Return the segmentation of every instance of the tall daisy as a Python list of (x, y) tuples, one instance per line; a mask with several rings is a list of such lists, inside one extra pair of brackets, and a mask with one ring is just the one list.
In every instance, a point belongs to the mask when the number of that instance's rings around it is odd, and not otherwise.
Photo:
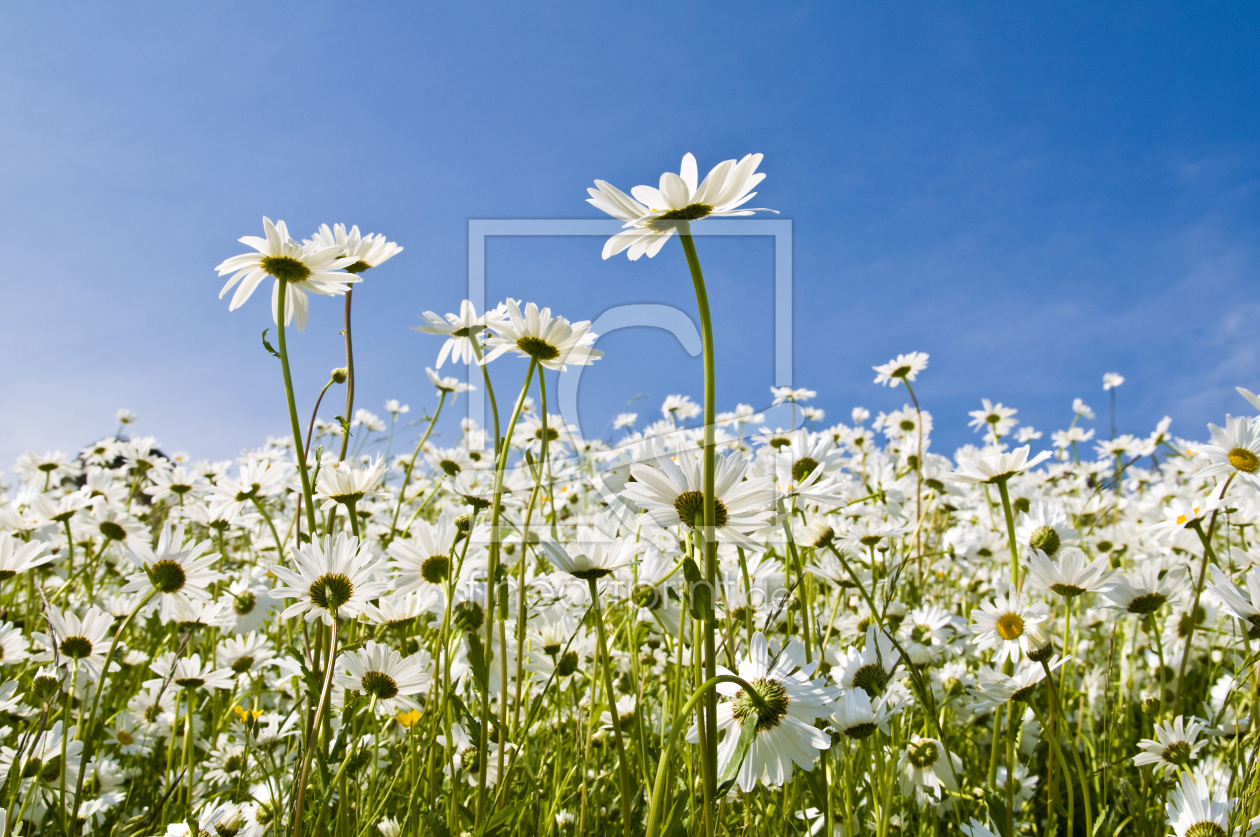
[(546, 368), (564, 372), (568, 364), (590, 365), (604, 353), (591, 347), (598, 335), (589, 332), (590, 321), (571, 323), (564, 317), (552, 315), (549, 308), (539, 309), (535, 303), (527, 303), (523, 312), (518, 301), (510, 298), (506, 302), (506, 315), (488, 324), (494, 335), (487, 340), (489, 351), (481, 363), (487, 364), (508, 351), (533, 359)]
[(877, 373), (874, 383), (896, 388), (900, 383), (914, 381), (918, 373), (924, 370), (928, 366), (929, 355), (921, 352), (912, 352), (908, 354), (901, 354), (885, 364), (872, 367)]
[[(56, 553), (44, 553), (46, 544), (36, 541), (25, 543), (8, 533), (1, 533), (0, 538), (0, 583), (7, 581), (19, 574), (52, 561), (57, 557)], [(51, 520), (53, 515), (46, 515)]]
[(1138, 563), (1131, 571), (1112, 577), (1109, 589), (1103, 591), (1103, 595), (1119, 610), (1141, 616), (1152, 613), (1171, 600), (1178, 600), (1187, 589), (1189, 584), (1185, 569), (1177, 566), (1163, 574), (1162, 562), (1157, 559), (1148, 559)]
[(220, 293), (220, 299), (239, 282), (228, 309), (235, 310), (245, 303), (268, 275), (277, 280), (273, 288), (271, 309), (274, 320), (281, 281), (286, 282), (287, 296), (285, 307), (287, 325), (295, 319), (299, 330), (305, 329), (309, 306), (307, 294), (334, 295), (344, 293), (351, 283), (361, 281), (358, 277), (340, 270), (356, 262), (355, 257), (341, 257), (341, 247), (327, 247), (317, 243), (302, 245), (290, 237), (284, 220), (274, 224), (269, 218), (263, 217), (265, 237), (245, 236), (238, 240), (258, 251), (229, 258), (216, 267), (220, 276), (232, 274)]
[(487, 313), (484, 317), (478, 316), (472, 302), (464, 299), (461, 303), (460, 314), (448, 313), (443, 316), (430, 311), (423, 312), (422, 318), (426, 321), (425, 325), (412, 327), (412, 330), (423, 333), (445, 335), (447, 339), (439, 353), (435, 368), (440, 369), (448, 357), (453, 361), (458, 360), (470, 365), (474, 357), (474, 349), (473, 342), (478, 334), (485, 329), (487, 322), (498, 318), (503, 313), (498, 309)]
[(1030, 446), (1025, 445), (1008, 452), (994, 449), (989, 449), (970, 456), (959, 456), (957, 468), (949, 476), (953, 481), (968, 484), (993, 484), (1030, 469), (1051, 456), (1050, 452), (1044, 451), (1029, 459)]
[(963, 763), (957, 755), (950, 753), (948, 759), (940, 741), (913, 735), (899, 756), (900, 782), (903, 795), (919, 789), (931, 794), (938, 800), (942, 798), (943, 790), (958, 791), (955, 775), (963, 773)]
[(1033, 548), (1027, 562), (1030, 578), (1038, 585), (1063, 597), (1070, 599), (1087, 592), (1097, 592), (1105, 586), (1112, 574), (1107, 556), (1102, 556), (1091, 562), (1080, 549), (1069, 548), (1059, 551), (1059, 561), (1053, 561), (1042, 551)]
[(877, 696), (883, 693), (900, 662), (900, 653), (896, 651), (891, 639), (874, 625), (866, 627), (865, 643), (861, 649), (850, 648), (838, 662), (841, 673), (839, 680), (845, 690), (861, 689), (871, 696)]
[(579, 532), (577, 541), (566, 546), (554, 541), (543, 541), (540, 545), (551, 562), (559, 569), (581, 580), (599, 579), (633, 563), (644, 547), (629, 538), (609, 538), (590, 528), (583, 527)]
[(409, 696), (422, 692), (432, 681), (429, 656), (425, 651), (404, 658), (400, 652), (382, 644), (369, 640), (363, 648), (347, 652), (339, 657), (339, 670), (334, 681), (341, 687), (366, 694), (376, 699), (378, 713), (390, 715), (403, 711), (419, 709), (419, 704)]
[(396, 593), (403, 594), (440, 584), (451, 574), (452, 569), (450, 555), (457, 533), (454, 514), (445, 510), (434, 525), (422, 520), (410, 528), (411, 537), (394, 539), (385, 550), (392, 560), (390, 566), (397, 574), (394, 584)]
[(281, 613), (282, 619), (302, 614), (307, 622), (319, 619), (331, 627), (336, 616), (356, 618), (369, 601), (378, 597), (388, 589), (388, 583), (375, 581), (377, 562), (371, 546), (340, 532), (335, 538), (326, 535), (321, 542), (296, 547), (293, 552), (296, 570), (274, 564), (270, 570), (282, 584), (272, 589), (273, 599), (297, 599)]
[(327, 224), (322, 224), (310, 241), (304, 241), (305, 245), (338, 250), (337, 258), (355, 260), (344, 268), (347, 273), (360, 274), (383, 263), (403, 250), (401, 246), (387, 240), (385, 236), (380, 234), (372, 234), (362, 235), (356, 224), (348, 232), (344, 224), (338, 223), (331, 230)]
[[(735, 684), (723, 683), (716, 686), (719, 692), (734, 699), (718, 704), (717, 729), (724, 736), (718, 745), (719, 771), (724, 772), (734, 754), (743, 726), (756, 725), (756, 734), (736, 777), (736, 783), (743, 792), (750, 792), (759, 781), (771, 786), (780, 786), (790, 779), (795, 766), (810, 772), (819, 753), (831, 746), (830, 736), (814, 726), (815, 721), (829, 715), (840, 690), (825, 685), (825, 678), (810, 679), (819, 662), (806, 663), (803, 642), (794, 636), (778, 654), (771, 653), (764, 635), (758, 631), (753, 637), (747, 656), (740, 662), (738, 674), (755, 689), (761, 699), (761, 707)], [(698, 742), (698, 728), (693, 724), (687, 735), (688, 742)], [(729, 673), (719, 666), (718, 673)]]
[(1199, 450), (1209, 458), (1211, 465), (1199, 472), (1203, 476), (1217, 476), (1237, 474), (1255, 486), (1260, 488), (1260, 432), (1255, 419), (1227, 415), (1225, 428), (1207, 424), (1214, 444), (1201, 446)]
[(1227, 573), (1214, 563), (1210, 568), (1210, 580), (1207, 586), (1225, 605), (1229, 612), (1244, 624), (1245, 629), (1252, 638), (1260, 638), (1260, 567), (1253, 567), (1245, 577), (1247, 592), (1240, 590), (1230, 579)]
[(1171, 773), (1181, 768), (1186, 768), (1207, 742), (1198, 740), (1199, 733), (1206, 729), (1208, 725), (1197, 718), (1187, 719), (1183, 716), (1177, 716), (1171, 723), (1155, 723), (1156, 739), (1142, 739), (1137, 745), (1141, 752), (1132, 759), (1135, 766), (1154, 765), (1155, 772)]
[[(105, 653), (108, 649), (110, 633), (114, 620), (112, 615), (95, 607), (89, 607), (82, 617), (51, 605), (47, 609), (47, 616), (52, 632), (52, 637), (39, 631), (31, 635), (45, 650), (32, 656), (31, 660), (38, 663), (51, 662), (56, 658), (61, 665), (70, 666), (76, 663), (83, 667), (90, 680), (98, 679), (105, 664)], [(116, 670), (117, 664), (111, 666)]]
[(698, 172), (695, 156), (688, 152), (683, 158), (679, 174), (668, 172), (661, 175), (658, 189), (643, 185), (632, 188), (630, 196), (605, 181), (595, 180), (597, 189), (588, 188), (589, 204), (625, 222), (627, 230), (610, 238), (602, 249), (604, 260), (627, 249), (629, 260), (636, 260), (646, 253), (651, 258), (657, 254), (677, 228), (677, 221), (688, 222), (708, 217), (753, 215), (756, 211), (776, 211), (741, 207), (757, 193), (751, 191), (766, 175), (755, 171), (763, 158), (763, 154), (749, 154), (738, 162), (732, 159), (721, 162), (697, 186)]

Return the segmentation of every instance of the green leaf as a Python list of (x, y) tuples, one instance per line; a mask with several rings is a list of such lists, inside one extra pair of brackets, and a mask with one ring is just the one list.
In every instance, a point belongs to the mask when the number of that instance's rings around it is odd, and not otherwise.
[(479, 636), (474, 632), (468, 632), (466, 636), (468, 641), (468, 655), (470, 666), (473, 672), (475, 681), (478, 686), (484, 693), (488, 688), (488, 670), (483, 647)]
[(429, 833), (433, 837), (451, 837), (443, 818), (433, 811), (420, 811), (419, 815)]
[(683, 564), (683, 571), (690, 595), (690, 612), (693, 618), (705, 620), (714, 620), (714, 613), (712, 595), (712, 588), (703, 577), (697, 564), (692, 558), (686, 558)]
[(987, 790), (985, 794), (993, 829), (1000, 837), (1009, 837), (1004, 831), (1007, 820), (1007, 815), (1004, 797), (992, 790)]
[(267, 333), (268, 329), (264, 329), (262, 333), (262, 342), (266, 351), (278, 359), (282, 357), (267, 340)]
[(470, 738), (474, 741), (479, 741), (481, 733), (480, 723), (472, 714), (457, 694), (452, 693), (449, 698), (453, 707), (467, 729)]
[(515, 817), (521, 808), (531, 800), (524, 800), (505, 807), (488, 820), (478, 833), (478, 837), (489, 837), (494, 834), (507, 833), (502, 831)]
[(721, 777), (716, 798), (721, 799), (735, 783), (739, 771), (756, 736), (757, 723), (749, 723), (742, 726), (736, 748)]

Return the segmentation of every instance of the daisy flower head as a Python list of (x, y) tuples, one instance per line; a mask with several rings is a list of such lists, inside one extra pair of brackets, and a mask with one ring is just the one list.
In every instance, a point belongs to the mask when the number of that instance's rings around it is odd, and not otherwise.
[(1228, 611), (1244, 624), (1250, 638), (1260, 638), (1260, 567), (1253, 566), (1244, 578), (1248, 591), (1244, 592), (1234, 585), (1228, 574), (1217, 565), (1213, 564), (1209, 566), (1210, 580), (1207, 586), (1224, 604)]
[(599, 579), (635, 562), (643, 547), (630, 538), (608, 538), (592, 528), (583, 528), (579, 532), (577, 542), (567, 546), (552, 540), (543, 541), (540, 545), (551, 562), (559, 569), (577, 578), (585, 580)]
[(1030, 577), (1038, 585), (1068, 599), (1074, 598), (1084, 593), (1101, 591), (1113, 573), (1109, 568), (1109, 559), (1105, 554), (1091, 562), (1080, 549), (1070, 547), (1059, 551), (1059, 561), (1052, 560), (1046, 553), (1032, 548), (1030, 557), (1026, 561)]
[(177, 658), (174, 653), (167, 653), (160, 656), (150, 664), (150, 669), (158, 675), (157, 679), (147, 681), (143, 684), (146, 688), (152, 686), (160, 688), (167, 679), (180, 688), (188, 690), (203, 689), (208, 691), (231, 690), (236, 686), (236, 676), (231, 668), (215, 668), (213, 660), (208, 659), (203, 666), (200, 654)]
[(883, 698), (877, 698), (873, 701), (863, 688), (845, 690), (842, 698), (836, 701), (836, 709), (831, 716), (833, 727), (848, 738), (858, 740), (870, 737), (877, 729), (889, 734), (887, 723), (894, 713), (885, 706)]
[(1006, 408), (1001, 402), (995, 405), (986, 398), (982, 398), (982, 409), (968, 412), (972, 419), (968, 424), (977, 432), (985, 428), (993, 439), (1008, 435), (1010, 430), (1019, 422), (1011, 417), (1018, 412), (1015, 408)]
[[(908, 354), (901, 354), (885, 364), (872, 367), (878, 373), (873, 383), (882, 384), (894, 388), (904, 381), (909, 382), (916, 380), (917, 374), (927, 367), (930, 355), (920, 352), (912, 352)], [(855, 409), (855, 422), (860, 423), (856, 416), (857, 410)], [(864, 411), (868, 417), (870, 411)]]
[[(830, 748), (831, 740), (828, 734), (814, 726), (814, 722), (828, 715), (839, 690), (826, 686), (823, 678), (811, 679), (818, 662), (805, 663), (804, 644), (795, 636), (778, 654), (772, 654), (763, 633), (757, 632), (753, 637), (746, 657), (740, 661), (738, 674), (757, 692), (759, 700), (749, 697), (737, 684), (721, 683), (716, 690), (733, 699), (719, 704), (717, 719), (719, 734), (725, 734), (718, 746), (719, 770), (724, 773), (734, 754), (743, 726), (754, 724), (756, 734), (736, 777), (736, 783), (743, 792), (750, 792), (760, 782), (777, 787), (790, 779), (795, 766), (810, 772), (820, 751)], [(688, 742), (698, 742), (698, 729), (693, 725), (687, 735)], [(719, 667), (719, 674), (729, 672)]]
[(1260, 433), (1255, 419), (1227, 415), (1225, 429), (1212, 424), (1207, 425), (1214, 444), (1201, 446), (1199, 450), (1209, 458), (1211, 464), (1199, 472), (1203, 477), (1239, 474), (1254, 485), (1260, 486)]
[(54, 560), (58, 556), (54, 553), (44, 553), (46, 545), (38, 540), (25, 543), (8, 532), (0, 534), (0, 583), (10, 580), (17, 575)]
[(471, 364), (475, 355), (473, 342), (477, 334), (485, 330), (486, 322), (502, 316), (499, 309), (486, 313), (485, 317), (478, 316), (472, 301), (462, 300), (459, 314), (448, 313), (443, 316), (430, 311), (424, 312), (421, 316), (427, 323), (411, 329), (421, 333), (445, 335), (447, 339), (440, 350), (436, 365), (436, 369), (441, 369), (448, 356), (453, 361), (461, 361), (467, 365)]
[(971, 614), (976, 627), (972, 640), (980, 651), (991, 649), (996, 650), (995, 661), (1000, 662), (1010, 660), (1015, 663), (1041, 645), (1041, 633), (1038, 626), (1048, 618), (1048, 607), (1045, 603), (1026, 604), (1017, 591), (1010, 589), (1007, 594), (985, 602)]
[(636, 260), (646, 253), (650, 258), (656, 255), (681, 224), (709, 217), (747, 216), (759, 211), (776, 211), (741, 207), (757, 193), (751, 191), (766, 175), (755, 171), (763, 158), (763, 154), (748, 154), (738, 162), (732, 159), (721, 162), (698, 184), (698, 168), (694, 156), (688, 152), (683, 158), (679, 174), (668, 172), (661, 175), (658, 188), (642, 185), (632, 188), (630, 196), (605, 181), (595, 180), (596, 188), (588, 188), (588, 202), (602, 211), (625, 222), (626, 231), (617, 234), (606, 242), (602, 254), (604, 260), (625, 250), (630, 260)]
[(1073, 399), (1072, 409), (1074, 414), (1079, 417), (1091, 420), (1096, 418), (1095, 414), (1091, 408), (1079, 397)]
[(806, 388), (793, 388), (789, 386), (776, 387), (772, 386), (770, 389), (773, 396), (772, 406), (777, 406), (781, 404), (790, 402), (795, 404), (809, 400), (817, 396), (817, 392)]
[(564, 317), (552, 315), (549, 308), (539, 309), (534, 302), (527, 303), (522, 313), (519, 301), (509, 298), (506, 302), (506, 315), (489, 325), (494, 333), (487, 341), (490, 351), (481, 362), (483, 366), (506, 352), (513, 351), (524, 357), (529, 357), (548, 369), (563, 371), (567, 369), (567, 364), (590, 365), (604, 353), (591, 347), (598, 336), (589, 332), (590, 320), (571, 323)]
[(423, 651), (404, 658), (400, 652), (382, 644), (369, 640), (364, 647), (345, 653), (340, 657), (336, 683), (341, 687), (366, 694), (377, 701), (378, 712), (389, 716), (402, 711), (416, 710), (420, 706), (410, 696), (423, 691), (432, 681), (428, 653)]
[(1179, 599), (1188, 586), (1187, 574), (1183, 568), (1173, 568), (1164, 573), (1161, 563), (1158, 559), (1147, 559), (1139, 563), (1131, 570), (1113, 577), (1109, 588), (1102, 592), (1116, 609), (1141, 616), (1153, 613), (1167, 602)]
[(459, 380), (449, 376), (445, 377), (441, 376), (434, 370), (426, 367), (426, 372), (432, 384), (442, 393), (450, 393), (455, 398), (459, 393), (476, 390), (476, 386)]
[(213, 543), (209, 539), (196, 543), (185, 543), (185, 530), (182, 524), (173, 529), (169, 523), (164, 525), (155, 549), (136, 539), (129, 542), (126, 554), (142, 571), (131, 575), (121, 592), (146, 594), (150, 591), (157, 591), (144, 612), (158, 611), (161, 623), (183, 621), (191, 612), (193, 603), (205, 603), (210, 601), (209, 586), (222, 575), (211, 568), (220, 556), (209, 551)]
[(1158, 543), (1174, 537), (1187, 526), (1194, 528), (1201, 521), (1225, 505), (1223, 499), (1215, 495), (1211, 495), (1206, 499), (1198, 499), (1187, 502), (1176, 498), (1166, 507), (1162, 509), (1164, 519), (1158, 523), (1146, 528), (1143, 535)]
[(105, 653), (108, 649), (110, 633), (114, 620), (112, 614), (90, 606), (81, 618), (73, 612), (49, 605), (46, 612), (53, 636), (37, 632), (31, 635), (45, 650), (32, 656), (32, 661), (38, 663), (53, 662), (55, 658), (64, 666), (79, 665), (84, 666), (88, 677), (94, 679), (99, 676), (105, 663)]
[(1188, 766), (1202, 748), (1206, 746), (1206, 741), (1197, 741), (1199, 734), (1209, 725), (1195, 717), (1188, 720), (1183, 716), (1178, 716), (1171, 723), (1155, 723), (1156, 740), (1144, 739), (1138, 742), (1138, 748), (1142, 751), (1132, 759), (1135, 766), (1153, 765), (1156, 772), (1170, 773)]
[(900, 754), (899, 767), (902, 773), (900, 782), (903, 794), (909, 794), (920, 788), (932, 794), (939, 800), (942, 796), (942, 788), (951, 791), (958, 789), (954, 774), (963, 772), (962, 760), (951, 752), (946, 759), (945, 749), (939, 740), (912, 735), (911, 740)]
[(1034, 550), (1039, 550), (1052, 558), (1062, 546), (1079, 541), (1079, 534), (1070, 524), (1063, 506), (1039, 499), (1030, 503), (1028, 510), (1020, 513), (1019, 522), (1016, 528), (1016, 536), (1019, 541)]
[(326, 537), (321, 542), (302, 545), (293, 549), (294, 569), (274, 564), (270, 570), (281, 583), (270, 593), (274, 599), (297, 599), (281, 613), (282, 619), (302, 614), (307, 622), (319, 619), (331, 627), (336, 616), (356, 618), (370, 600), (378, 597), (388, 589), (388, 583), (375, 581), (377, 562), (371, 546), (343, 533)]
[(220, 298), (240, 282), (228, 309), (235, 310), (245, 303), (268, 275), (277, 280), (273, 288), (271, 308), (274, 320), (281, 283), (286, 285), (286, 326), (295, 319), (299, 330), (305, 329), (309, 306), (307, 294), (336, 295), (348, 291), (349, 284), (362, 280), (341, 270), (355, 263), (356, 258), (340, 256), (341, 248), (314, 243), (303, 245), (290, 238), (285, 222), (274, 223), (263, 217), (265, 237), (245, 236), (238, 240), (258, 251), (229, 258), (216, 267), (220, 276), (232, 274), (219, 294)]
[(456, 538), (455, 514), (445, 510), (434, 524), (420, 520), (411, 530), (411, 537), (394, 539), (385, 550), (392, 560), (391, 567), (398, 575), (395, 582), (396, 593), (403, 594), (440, 584), (448, 577), (451, 571), (450, 553)]
[(379, 454), (373, 462), (360, 464), (349, 460), (325, 462), (320, 468), (314, 497), (315, 501), (322, 501), (321, 508), (326, 511), (338, 504), (352, 507), (366, 497), (374, 497), (382, 493), (381, 489), (387, 466)]
[(981, 451), (969, 456), (960, 454), (957, 467), (949, 476), (953, 481), (966, 484), (996, 484), (1033, 467), (1050, 457), (1050, 452), (1044, 451), (1029, 459), (1030, 447), (1025, 445), (1008, 452), (991, 449)]
[(1229, 814), (1235, 803), (1228, 798), (1225, 786), (1221, 783), (1214, 794), (1210, 789), (1205, 774), (1187, 771), (1182, 773), (1177, 786), (1172, 790), (1165, 808), (1169, 824), (1173, 829), (1177, 837), (1224, 837), (1230, 831)]
[(860, 649), (850, 647), (839, 661), (841, 687), (846, 690), (862, 690), (872, 697), (882, 695), (900, 662), (900, 653), (896, 650), (890, 637), (873, 625), (866, 627), (864, 646)]
[(1110, 391), (1120, 386), (1125, 382), (1125, 378), (1118, 373), (1112, 372), (1103, 374), (1103, 387), (1104, 391)]
[(331, 230), (327, 224), (322, 224), (310, 241), (304, 241), (304, 245), (337, 250), (338, 259), (351, 258), (353, 262), (344, 268), (347, 273), (356, 275), (378, 266), (399, 253), (404, 249), (395, 243), (387, 241), (384, 235), (376, 234), (362, 235), (356, 224), (347, 232), (345, 225), (338, 222)]
[(24, 661), (29, 655), (29, 642), (20, 628), (8, 622), (0, 622), (0, 665), (11, 665)]

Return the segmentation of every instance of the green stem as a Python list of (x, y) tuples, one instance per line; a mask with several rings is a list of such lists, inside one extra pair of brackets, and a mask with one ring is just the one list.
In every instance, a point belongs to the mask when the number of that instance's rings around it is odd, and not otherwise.
[(330, 646), (326, 661), (326, 669), (319, 702), (311, 727), (307, 734), (306, 742), (303, 751), (302, 764), (299, 773), (295, 804), (293, 837), (302, 837), (302, 813), (306, 782), (310, 766), (312, 750), (316, 743), (316, 738), (329, 697), (337, 653), (337, 615), (333, 613), (333, 623), (330, 627)]
[(287, 281), (280, 278), (277, 305), (278, 353), (280, 355), (288, 409), (290, 415), (295, 451), (302, 483), (305, 506), (308, 522), (308, 530), (313, 535), (317, 531), (314, 512), (313, 495), (295, 400), (286, 343), (285, 310), (287, 295)]
[(1018, 550), (1013, 513), (1007, 486), (1009, 475), (997, 479), (997, 483), (1003, 507), (1008, 533), (1008, 543), (1011, 559), (1011, 569), (1012, 589), (1018, 591), (1020, 587), (1020, 576)]
[(603, 684), (612, 726), (614, 740), (618, 755), (619, 776), (622, 807), (621, 817), (625, 837), (631, 837), (631, 797), (627, 759), (618, 716), (612, 673), (612, 662), (607, 646), (602, 609), (599, 599), (598, 584), (596, 578), (587, 578), (592, 599), (597, 635), (599, 652), (603, 663)]
[(419, 441), (414, 452), (405, 469), (403, 482), (399, 492), (398, 501), (391, 524), (391, 533), (395, 530), (413, 470), (417, 459), (432, 431), (441, 412), (448, 390), (440, 390), (439, 402), (427, 429)]
[[(693, 282), (701, 328), (704, 374), (704, 512), (705, 578), (711, 590), (716, 589), (717, 564), (715, 474), (716, 463), (715, 430), (715, 366), (713, 332), (705, 282), (687, 221), (679, 221), (678, 226), (679, 239), (686, 257)], [(707, 775), (709, 798), (716, 794), (717, 733), (716, 716), (716, 694), (708, 693), (704, 722), (707, 734), (707, 745), (704, 756), (709, 769)], [(716, 674), (715, 634), (717, 626), (711, 617), (704, 620), (704, 662), (706, 679), (712, 679)]]
[[(354, 386), (355, 382), (351, 330), (351, 316), (352, 294), (353, 288), (348, 288), (345, 294), (344, 311), (344, 328), (343, 332), (346, 358), (346, 403), (344, 417), (348, 424), (353, 420)], [(349, 440), (349, 434), (348, 429), (343, 429), (338, 461), (345, 461)]]

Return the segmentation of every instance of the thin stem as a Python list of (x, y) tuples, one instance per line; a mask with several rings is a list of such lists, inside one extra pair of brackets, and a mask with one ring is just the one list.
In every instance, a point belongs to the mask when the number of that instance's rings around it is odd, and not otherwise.
[(312, 752), (316, 738), (330, 694), (330, 690), (336, 661), (338, 632), (337, 617), (334, 612), (333, 622), (330, 628), (330, 646), (326, 661), (326, 669), (319, 702), (311, 727), (307, 734), (296, 794), (293, 837), (302, 837), (302, 812), (307, 778), (310, 766)]
[(610, 716), (614, 740), (618, 755), (619, 776), (622, 806), (621, 818), (625, 837), (631, 837), (631, 796), (629, 780), (629, 770), (618, 715), (612, 673), (612, 663), (607, 646), (602, 609), (599, 599), (598, 584), (596, 578), (587, 578), (593, 604), (594, 618), (597, 630), (598, 645), (602, 663), (605, 697)]
[(1011, 577), (1012, 589), (1018, 591), (1020, 587), (1020, 578), (1018, 548), (1012, 507), (1007, 486), (1008, 474), (997, 481), (1004, 512), (1008, 536), (1008, 543), (1011, 560)]
[(287, 281), (280, 278), (277, 304), (278, 353), (280, 357), (294, 443), (302, 484), (309, 530), (313, 535), (317, 531), (314, 512), (313, 495), (297, 411), (286, 343), (285, 308), (287, 297)]
[[(353, 288), (348, 288), (345, 294), (344, 311), (344, 339), (346, 362), (346, 403), (344, 417), (348, 424), (353, 417), (354, 390), (355, 382), (351, 327), (351, 309)], [(338, 461), (345, 461), (349, 440), (348, 425), (347, 429), (343, 429)]]

